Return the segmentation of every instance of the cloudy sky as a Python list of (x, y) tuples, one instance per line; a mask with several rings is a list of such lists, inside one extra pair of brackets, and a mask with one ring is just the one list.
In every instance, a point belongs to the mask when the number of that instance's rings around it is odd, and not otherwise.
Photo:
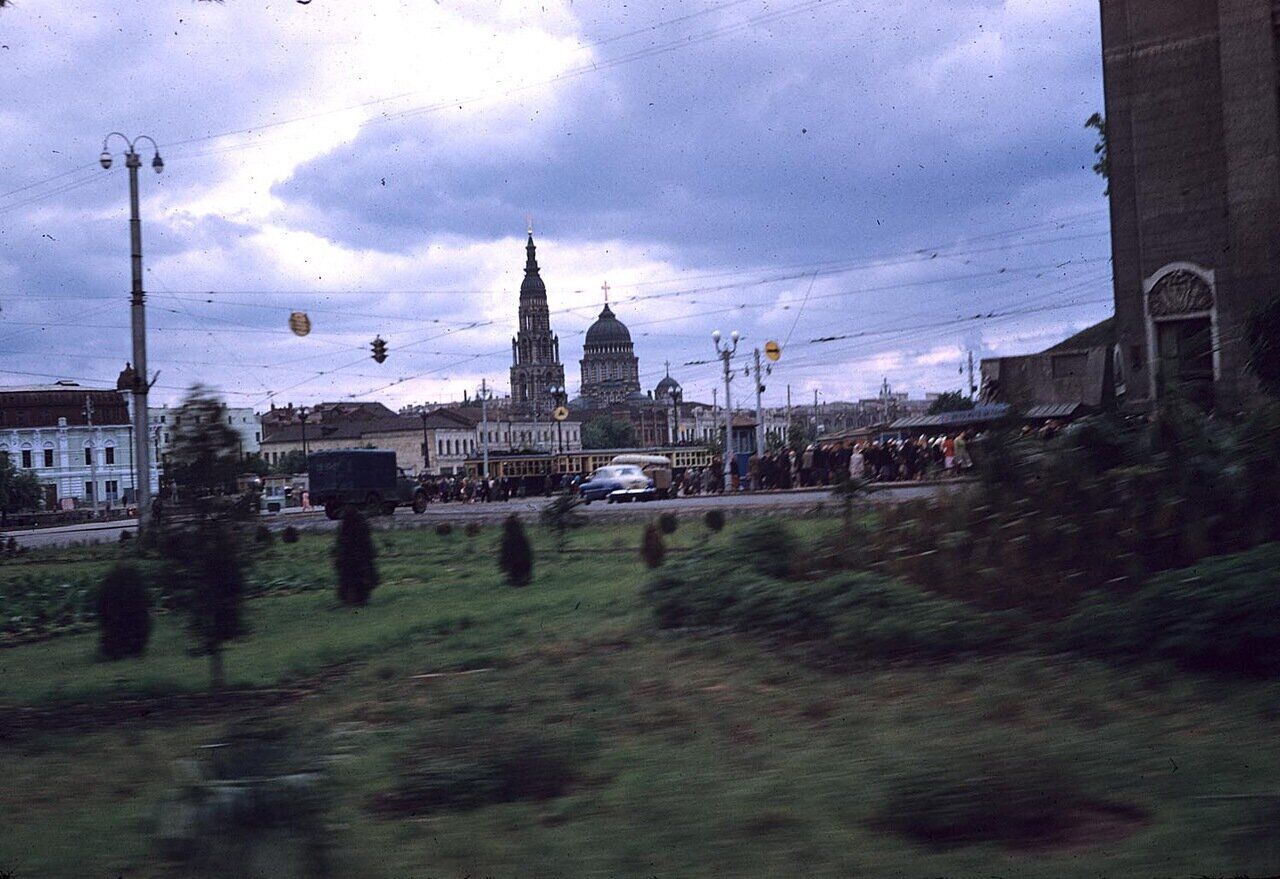
[[(910, 393), (961, 388), (964, 357), (1037, 351), (1110, 313), (1108, 214), (1083, 121), (1102, 104), (1097, 0), (766, 0), (366, 0), (224, 0), (145, 0), (87, 4), (73, 0), (20, 0), (0, 9), (0, 54), (6, 73), (0, 127), (0, 383), (111, 382), (129, 355), (127, 174), (120, 159), (106, 172), (96, 162), (107, 131), (154, 137), (166, 164), (156, 176), (146, 143), (141, 184), (151, 366), (160, 403), (198, 381), (215, 385), (237, 406), (370, 397), (392, 404), (459, 399), (485, 380), (505, 392), (529, 214), (572, 392), (577, 390), (582, 336), (600, 308), (606, 279), (615, 311), (632, 329), (645, 387), (653, 387), (668, 362), (690, 398), (709, 399), (717, 380), (710, 331), (742, 331), (741, 355), (773, 338), (785, 346), (765, 403), (782, 404), (789, 383), (796, 399), (847, 399), (873, 394), (883, 379)], [(308, 312), (315, 330), (299, 339), (286, 326), (291, 310)], [(380, 366), (366, 356), (376, 333), (388, 341), (390, 357)]]

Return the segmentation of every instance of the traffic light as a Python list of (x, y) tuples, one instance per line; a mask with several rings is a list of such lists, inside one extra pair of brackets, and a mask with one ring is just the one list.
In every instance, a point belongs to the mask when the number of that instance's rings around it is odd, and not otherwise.
[(373, 340), (371, 345), (372, 357), (376, 362), (380, 364), (384, 362), (387, 357), (386, 342), (379, 336)]

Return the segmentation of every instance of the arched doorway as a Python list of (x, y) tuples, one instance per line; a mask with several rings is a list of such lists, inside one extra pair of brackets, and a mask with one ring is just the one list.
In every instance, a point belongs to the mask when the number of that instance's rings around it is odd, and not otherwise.
[(1158, 272), (1146, 285), (1146, 305), (1149, 349), (1152, 353), (1151, 388), (1153, 397), (1157, 399), (1176, 394), (1196, 406), (1208, 410), (1214, 406), (1214, 384), (1218, 369), (1216, 313), (1212, 273), (1188, 264), (1174, 264)]

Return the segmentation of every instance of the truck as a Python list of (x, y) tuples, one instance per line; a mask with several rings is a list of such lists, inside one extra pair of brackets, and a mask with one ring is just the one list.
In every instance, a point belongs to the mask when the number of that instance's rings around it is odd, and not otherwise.
[(419, 481), (398, 468), (395, 451), (372, 449), (322, 451), (310, 454), (307, 461), (311, 504), (323, 506), (328, 519), (339, 519), (347, 507), (362, 509), (367, 515), (393, 514), (397, 506), (404, 504), (413, 505), (415, 509), (425, 507), (427, 492)]

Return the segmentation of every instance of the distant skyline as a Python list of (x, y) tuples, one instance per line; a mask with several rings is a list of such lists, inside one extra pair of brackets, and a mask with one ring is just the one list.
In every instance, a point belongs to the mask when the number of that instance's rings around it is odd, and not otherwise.
[[(646, 391), (670, 368), (690, 399), (710, 400), (719, 378), (709, 333), (740, 330), (743, 354), (773, 338), (785, 344), (764, 402), (782, 406), (788, 382), (797, 400), (874, 397), (883, 377), (914, 396), (964, 387), (964, 359), (1040, 350), (1112, 312), (1107, 209), (1084, 120), (1103, 105), (1097, 3), (1085, 0), (872, 4), (832, 0), (716, 0), (687, 4), (490, 0), (370, 3), (155, 0), (87, 12), (83, 4), (45, 0), (0, 8), (0, 52), (11, 74), (0, 122), (0, 384), (32, 384), (66, 378), (110, 384), (129, 357), (127, 183), (123, 162), (104, 172), (95, 162), (107, 131), (152, 135), (160, 144), (165, 173), (142, 172), (142, 208), (154, 405), (176, 402), (195, 381), (216, 387), (234, 407), (362, 398), (400, 405), (472, 395), (482, 381), (506, 389), (529, 214), (570, 390), (576, 395), (583, 334), (599, 312), (607, 279), (611, 307), (632, 332)], [(286, 322), (295, 309), (311, 315), (313, 333), (295, 338)], [(367, 357), (375, 334), (388, 341), (386, 364)]]

